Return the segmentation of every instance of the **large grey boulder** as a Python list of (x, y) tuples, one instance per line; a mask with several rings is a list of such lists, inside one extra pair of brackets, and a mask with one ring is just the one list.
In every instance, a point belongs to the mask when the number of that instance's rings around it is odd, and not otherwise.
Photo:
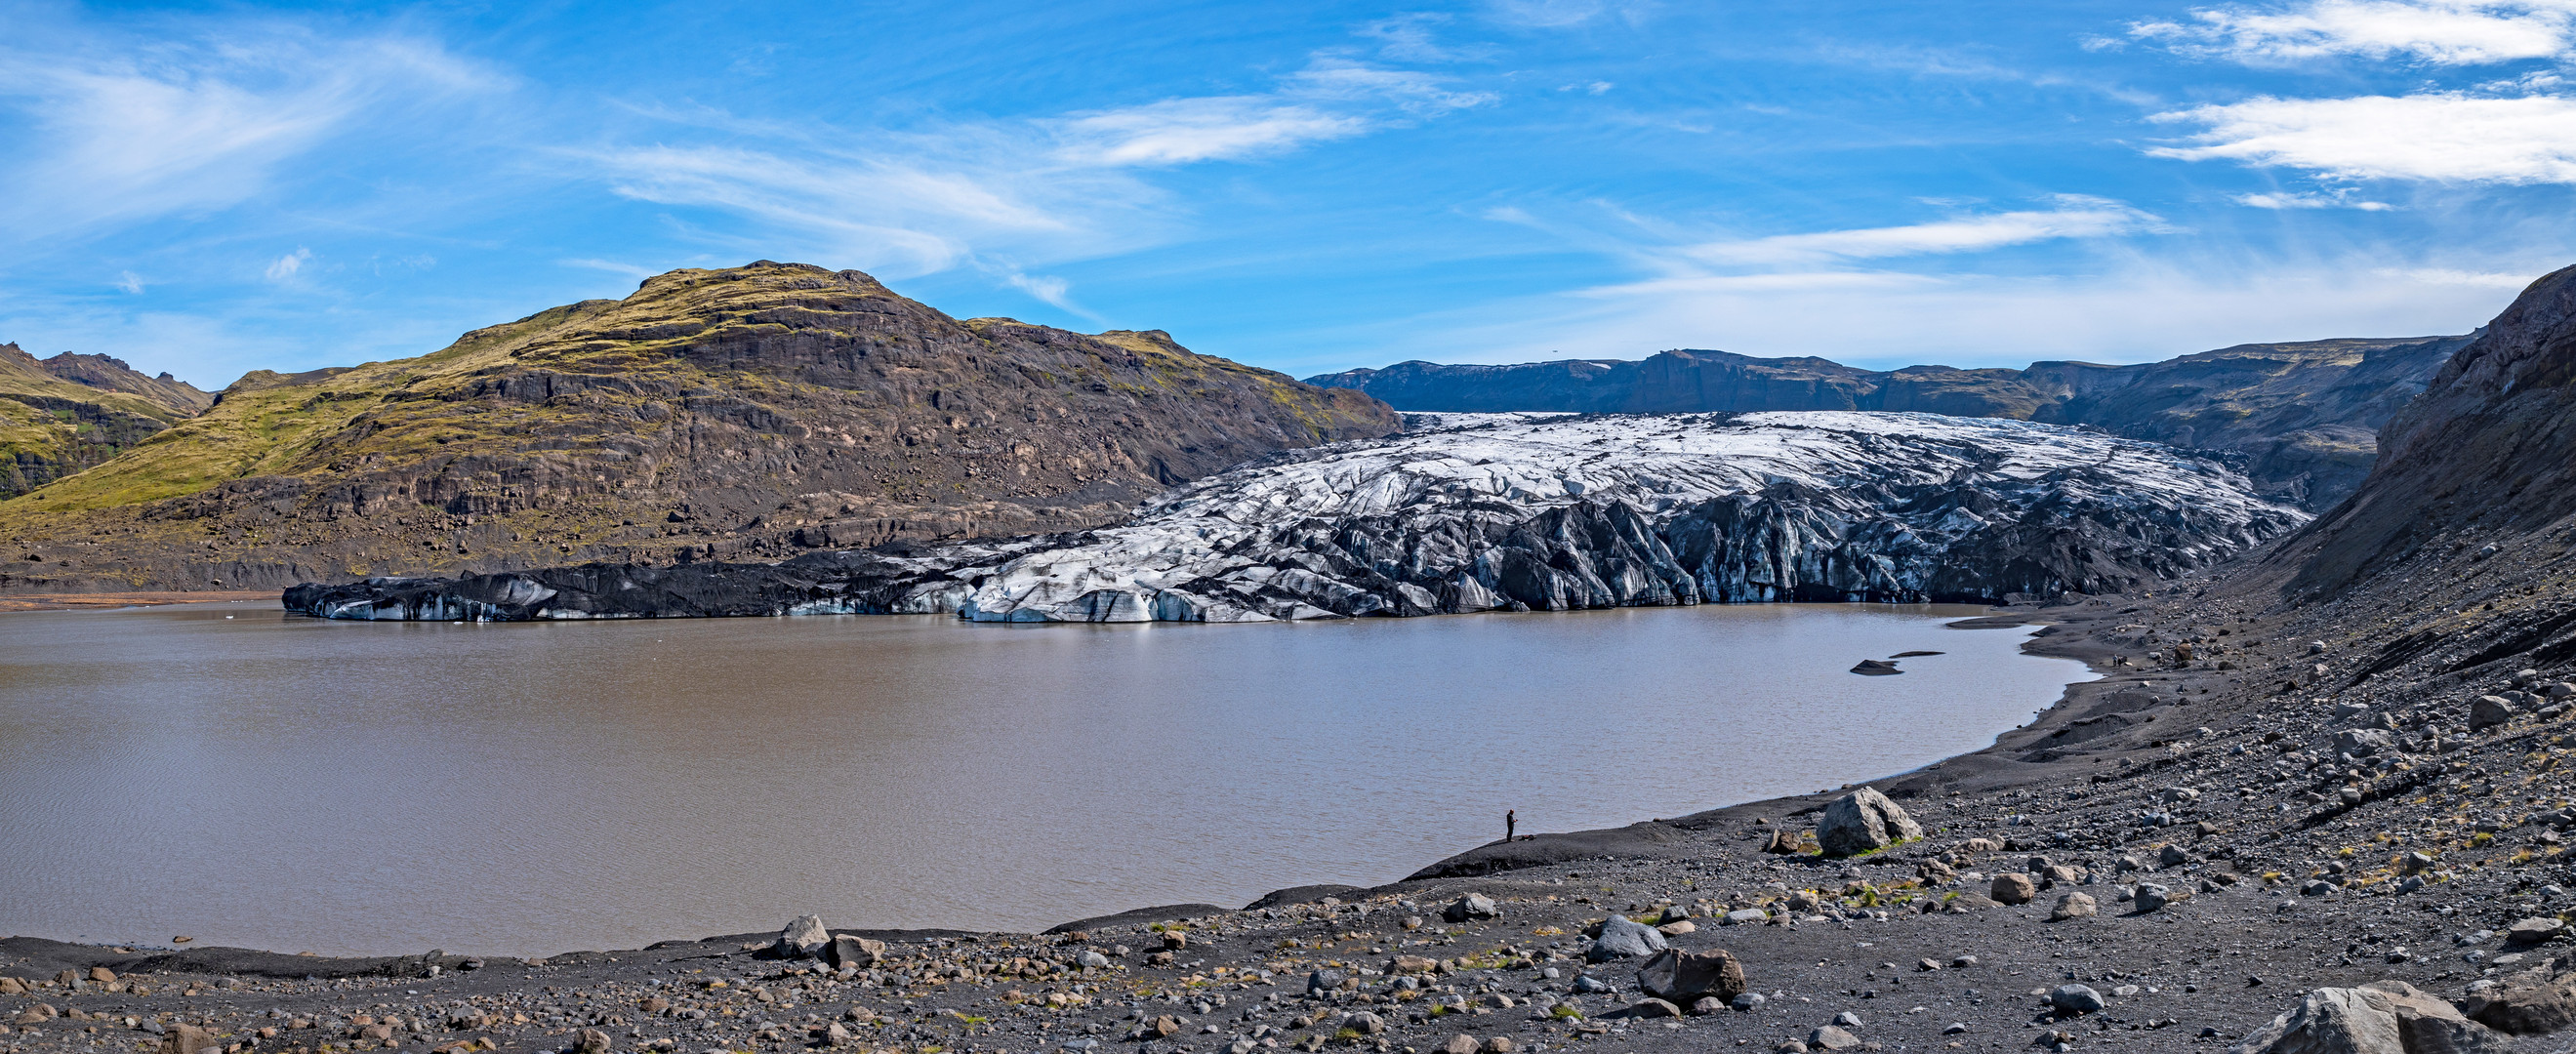
[(2503, 1032), (2525, 1035), (2546, 1034), (2576, 1024), (2576, 976), (2571, 976), (2569, 958), (2560, 957), (2541, 966), (2500, 979), (2498, 983), (2470, 993), (2460, 1007), (2468, 1018)]
[(826, 959), (835, 969), (867, 969), (875, 967), (885, 957), (886, 945), (881, 941), (841, 934), (828, 945)]
[(1453, 924), (1498, 917), (1499, 913), (1497, 905), (1489, 898), (1479, 893), (1469, 893), (1462, 896), (1444, 909), (1443, 918)]
[(1665, 950), (1667, 946), (1664, 935), (1654, 928), (1614, 914), (1603, 923), (1600, 935), (1587, 952), (1587, 960), (1597, 963), (1613, 959), (1645, 956)]
[(833, 938), (818, 915), (807, 915), (790, 922), (781, 932), (774, 947), (775, 952), (785, 957), (808, 958), (821, 954)]
[(2501, 697), (2488, 695), (2475, 699), (2469, 709), (2468, 726), (2471, 731), (2479, 731), (2507, 723), (2512, 717), (2511, 705)]
[(1829, 856), (1849, 856), (1882, 848), (1894, 843), (1923, 837), (1923, 830), (1904, 810), (1874, 788), (1863, 787), (1834, 801), (1826, 807), (1817, 825), (1817, 838), (1823, 854)]
[(1683, 1006), (1691, 1006), (1700, 998), (1713, 997), (1723, 1002), (1730, 1001), (1748, 988), (1740, 962), (1723, 949), (1697, 954), (1666, 947), (1652, 956), (1638, 971), (1639, 988), (1649, 995)]
[(2508, 1040), (2464, 1016), (2448, 1002), (2400, 981), (2379, 981), (2352, 988), (2319, 988), (2308, 993), (2294, 1009), (2281, 1015), (2231, 1048), (2231, 1054), (2506, 1054), (2512, 1049)]
[(2339, 732), (2336, 737), (2335, 750), (2340, 754), (2348, 754), (2354, 757), (2368, 757), (2393, 747), (2394, 739), (2388, 730), (2376, 728), (2364, 728)]

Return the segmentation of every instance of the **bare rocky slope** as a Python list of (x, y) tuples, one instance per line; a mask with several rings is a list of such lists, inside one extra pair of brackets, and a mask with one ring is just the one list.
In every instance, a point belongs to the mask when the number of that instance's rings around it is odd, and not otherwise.
[(13, 344), (0, 344), (0, 501), (19, 495), (107, 461), (158, 432), (209, 407), (215, 397), (164, 373), (154, 378), (133, 370), (123, 361), (107, 356), (64, 353), (40, 360)]
[(1081, 334), (1003, 319), (956, 319), (893, 293), (863, 273), (763, 261), (738, 269), (677, 271), (649, 279), (627, 299), (578, 302), (470, 333), (430, 356), (288, 375), (256, 371), (226, 389), (207, 411), (143, 438), (110, 461), (0, 504), (0, 589), (24, 591), (273, 586), (324, 576), (456, 572), (570, 559), (649, 561), (782, 558), (807, 549), (1071, 529), (1113, 521), (1144, 496), (1270, 451), (1394, 432), (1400, 421), (1376, 400), (1188, 351), (1158, 331)]
[(1569, 360), (1502, 366), (1444, 365), (1418, 361), (1311, 377), (1307, 383), (1362, 390), (1404, 411), (1491, 412), (1515, 411), (1624, 413), (1825, 410), (1905, 411), (2089, 425), (2126, 437), (2243, 454), (2257, 484), (2316, 510), (2349, 494), (2370, 469), (2374, 434), (2471, 336), (2246, 344), (2149, 364), (2107, 366), (2077, 362), (2040, 362), (2020, 370), (1917, 366), (1889, 372), (1862, 370), (1812, 356), (1768, 359), (1691, 348), (1664, 352), (1643, 360)]

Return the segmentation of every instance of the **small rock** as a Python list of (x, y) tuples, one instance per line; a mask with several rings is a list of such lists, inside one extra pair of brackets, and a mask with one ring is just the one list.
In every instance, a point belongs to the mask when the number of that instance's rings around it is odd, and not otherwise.
[(578, 1030), (569, 1049), (576, 1054), (606, 1054), (611, 1045), (611, 1039), (607, 1032), (592, 1027)]
[(1721, 919), (1722, 925), (1758, 925), (1768, 921), (1769, 915), (1766, 911), (1756, 908), (1747, 908), (1727, 912)]
[(1444, 910), (1443, 918), (1453, 924), (1498, 917), (1499, 913), (1497, 906), (1490, 898), (1478, 893), (1469, 893), (1457, 899)]
[(2187, 889), (2175, 888), (2153, 883), (2143, 883), (2138, 887), (2133, 903), (2139, 913), (2157, 912), (2172, 904), (2187, 900), (2193, 894)]
[(2510, 925), (2506, 931), (2506, 942), (2511, 945), (2531, 945), (2545, 942), (2567, 932), (2567, 924), (2560, 919), (2535, 917), (2520, 920)]
[(1746, 991), (1747, 983), (1740, 962), (1725, 950), (1694, 953), (1668, 948), (1655, 953), (1638, 971), (1639, 989), (1651, 996), (1676, 1004), (1689, 1005), (1705, 997), (1713, 997), (1723, 1003)]
[(1806, 1045), (1810, 1050), (1841, 1051), (1857, 1049), (1862, 1043), (1858, 1038), (1843, 1028), (1833, 1025), (1825, 1025), (1814, 1029), (1807, 1038)]
[(1439, 1048), (1442, 1054), (1481, 1054), (1483, 1044), (1474, 1036), (1462, 1033), (1454, 1036)]
[(1990, 898), (2001, 904), (2014, 905), (2027, 903), (2036, 895), (2036, 885), (2028, 875), (2019, 873), (2003, 873), (1995, 876), (1990, 887)]
[(826, 951), (828, 962), (837, 969), (873, 969), (885, 958), (886, 946), (882, 941), (843, 935), (833, 938)]
[(2100, 1011), (2105, 1005), (2103, 998), (2098, 992), (2083, 984), (2065, 984), (2052, 989), (2048, 996), (2049, 1003), (2056, 1010), (2070, 1014), (2079, 1014)]
[(167, 1027), (159, 1044), (160, 1054), (202, 1054), (206, 1052), (220, 1051), (224, 1045), (205, 1029), (189, 1024), (174, 1024)]
[(1649, 997), (1637, 1001), (1628, 1008), (1628, 1016), (1640, 1018), (1675, 1018), (1683, 1016), (1681, 1009), (1670, 1002), (1657, 998)]
[(1734, 997), (1729, 1003), (1730, 1008), (1739, 1012), (1750, 1012), (1760, 1009), (1767, 1001), (1767, 997), (1757, 992), (1745, 992)]
[(2168, 868), (2181, 866), (2191, 861), (2189, 855), (2177, 846), (2168, 844), (2159, 849), (2158, 860), (2159, 866)]
[(1856, 1013), (1849, 1011), (1837, 1012), (1831, 1023), (1846, 1028), (1864, 1028), (1862, 1020)]
[(2480, 697), (2471, 703), (2468, 718), (2468, 726), (2471, 731), (2480, 731), (2507, 723), (2512, 715), (2510, 704), (2501, 697), (2490, 695)]
[(1655, 929), (1614, 914), (1603, 923), (1601, 933), (1586, 953), (1587, 960), (1596, 963), (1618, 958), (1645, 956), (1664, 950), (1667, 946), (1664, 935)]
[(1709, 1015), (1728, 1008), (1730, 1004), (1713, 996), (1707, 996), (1695, 1000), (1689, 1009), (1692, 1015)]
[(1387, 1027), (1386, 1021), (1378, 1015), (1370, 1012), (1360, 1011), (1344, 1014), (1340, 1021), (1341, 1027), (1354, 1030), (1363, 1035), (1376, 1035), (1385, 1031)]

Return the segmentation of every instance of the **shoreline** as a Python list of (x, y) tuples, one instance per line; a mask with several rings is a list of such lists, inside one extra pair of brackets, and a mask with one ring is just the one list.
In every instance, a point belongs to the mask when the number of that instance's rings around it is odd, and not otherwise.
[(275, 590), (241, 590), (237, 591), (148, 591), (81, 593), (0, 593), (0, 614), (36, 611), (72, 610), (104, 610), (121, 608), (275, 600)]

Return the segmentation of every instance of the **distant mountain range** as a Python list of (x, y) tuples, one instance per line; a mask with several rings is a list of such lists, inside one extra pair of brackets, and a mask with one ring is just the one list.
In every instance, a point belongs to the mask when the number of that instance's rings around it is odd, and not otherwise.
[(2113, 366), (2076, 362), (2040, 362), (2020, 370), (1919, 366), (1872, 372), (1813, 357), (1767, 359), (1699, 349), (1670, 350), (1641, 360), (1565, 360), (1501, 366), (1435, 364), (1419, 361), (1310, 377), (1306, 384), (1365, 392), (1403, 411), (1624, 413), (1884, 410), (2088, 425), (2119, 435), (2184, 447), (2238, 452), (2258, 487), (2318, 510), (2349, 494), (2372, 469), (2378, 428), (2418, 393), (2473, 335), (2240, 345), (2148, 364)]
[(470, 333), (429, 356), (292, 374), (255, 371), (213, 397), (94, 358), (0, 357), (0, 413), (22, 482), (0, 506), (0, 588), (26, 591), (281, 585), (312, 578), (467, 570), (586, 560), (778, 559), (806, 550), (1081, 528), (1118, 520), (1139, 499), (1271, 451), (1397, 431), (1401, 420), (1378, 400), (1189, 351), (1158, 330), (1082, 334), (998, 318), (958, 319), (896, 294), (863, 273), (761, 261), (741, 268), (675, 271), (649, 279), (627, 299), (578, 302)]

